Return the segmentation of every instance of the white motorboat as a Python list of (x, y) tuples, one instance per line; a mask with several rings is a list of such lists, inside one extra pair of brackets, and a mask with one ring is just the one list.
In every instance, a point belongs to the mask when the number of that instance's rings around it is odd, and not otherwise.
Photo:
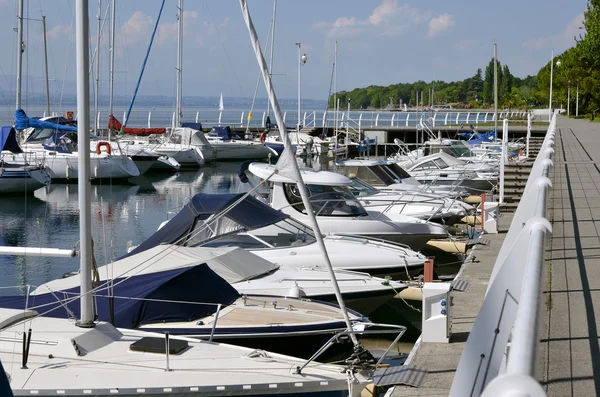
[[(415, 250), (421, 250), (429, 240), (445, 238), (449, 235), (445, 228), (440, 225), (420, 219), (400, 214), (396, 215), (393, 221), (381, 214), (371, 215), (354, 196), (348, 188), (352, 183), (350, 179), (340, 174), (324, 171), (316, 171), (303, 169), (302, 176), (310, 192), (311, 205), (319, 223), (321, 230), (325, 233), (360, 235), (369, 238), (382, 239), (405, 244)], [(262, 163), (250, 163), (247, 170), (262, 180), (268, 180), (272, 185), (267, 200), (272, 207), (279, 210), (304, 223), (308, 220), (307, 214), (294, 181), (275, 172), (274, 166)]]
[(418, 159), (409, 163), (400, 163), (401, 166), (418, 181), (425, 184), (437, 185), (438, 184), (459, 186), (477, 194), (494, 189), (498, 181), (498, 173), (496, 169), (484, 164), (467, 164), (444, 152), (438, 152)]
[[(383, 213), (392, 219), (394, 213), (398, 213), (431, 220), (440, 220), (447, 224), (451, 224), (474, 211), (473, 207), (449, 195), (447, 191), (435, 191), (417, 181), (396, 164), (390, 161), (382, 160), (347, 160), (338, 163), (338, 171), (351, 179), (353, 183), (349, 188), (368, 211)], [(375, 188), (371, 183), (379, 185), (379, 189)]]
[[(157, 232), (131, 251), (128, 255), (139, 253), (163, 243), (174, 244), (190, 247), (202, 246), (211, 247), (241, 247), (271, 262), (277, 263), (284, 268), (317, 267), (325, 269), (326, 265), (312, 230), (283, 212), (275, 210), (252, 196), (241, 194), (197, 194), (169, 221), (163, 223)], [(327, 234), (323, 239), (332, 265), (335, 269), (365, 272), (372, 275), (401, 277), (405, 279), (422, 271), (426, 257), (402, 245), (356, 236)]]
[[(320, 302), (286, 296), (240, 294), (233, 285), (259, 277), (276, 270), (278, 266), (241, 249), (229, 248), (191, 248), (172, 245), (160, 245), (98, 268), (98, 286), (93, 290), (95, 314), (100, 321), (109, 321), (119, 328), (136, 329), (225, 342), (253, 348), (267, 348), (271, 351), (308, 359), (335, 334), (346, 328), (342, 314), (337, 306)], [(21, 307), (28, 302), (31, 307), (43, 307), (47, 312), (53, 307), (61, 308), (43, 316), (62, 317), (66, 312), (79, 316), (79, 302), (73, 302), (68, 298), (80, 295), (80, 277), (67, 277), (42, 284), (29, 295), (21, 298)], [(330, 349), (321, 359), (334, 360), (348, 358), (353, 352), (352, 344), (340, 343)], [(378, 292), (386, 297), (380, 304), (392, 298), (393, 290), (388, 286), (382, 286)], [(369, 321), (357, 312), (349, 312), (352, 323), (363, 323)], [(0, 302), (15, 302), (16, 297), (0, 298)], [(9, 307), (18, 307), (16, 302)]]
[(443, 197), (452, 199), (466, 197), (471, 194), (464, 189), (456, 186), (446, 185), (426, 185), (422, 184), (409, 174), (393, 160), (346, 160), (338, 163), (341, 167), (337, 170), (341, 173), (351, 178), (357, 177), (384, 192), (391, 192), (408, 191), (418, 193), (433, 194), (438, 197)]
[[(27, 161), (29, 155), (24, 153), (18, 144), (16, 137), (16, 133), (13, 127), (8, 126), (0, 128), (0, 191), (3, 195), (8, 194), (22, 194), (28, 192), (30, 193), (44, 186), (47, 186), (51, 181), (50, 175), (46, 167), (41, 164), (36, 164), (35, 154), (31, 156), (31, 161)], [(19, 162), (13, 164), (14, 159)]]

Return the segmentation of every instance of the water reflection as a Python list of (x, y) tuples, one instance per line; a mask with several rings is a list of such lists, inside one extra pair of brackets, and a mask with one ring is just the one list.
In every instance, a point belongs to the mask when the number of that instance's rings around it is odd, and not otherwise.
[[(247, 191), (249, 186), (241, 183), (237, 175), (237, 163), (217, 163), (195, 171), (172, 174), (153, 174), (132, 180), (135, 184), (96, 184), (91, 186), (92, 236), (94, 243), (94, 253), (97, 263), (103, 264), (124, 254), (129, 244), (137, 245), (152, 234), (161, 223), (174, 215), (197, 193), (222, 193)], [(15, 246), (44, 247), (69, 249), (78, 245), (79, 231), (78, 184), (53, 184), (35, 192), (34, 196), (21, 200), (0, 198), (0, 245)], [(31, 284), (36, 285), (60, 277), (66, 272), (78, 270), (79, 258), (47, 258), (0, 256), (0, 287)], [(0, 289), (0, 294), (15, 293), (15, 290)]]

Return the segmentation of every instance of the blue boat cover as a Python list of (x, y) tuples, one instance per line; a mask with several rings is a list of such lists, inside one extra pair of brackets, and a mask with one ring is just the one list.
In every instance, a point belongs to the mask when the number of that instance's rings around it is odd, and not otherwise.
[(181, 127), (186, 128), (191, 128), (195, 130), (201, 131), (202, 129), (202, 125), (201, 123), (191, 122), (181, 122)]
[[(213, 214), (217, 214), (226, 209), (243, 197), (246, 193), (232, 194), (201, 194), (194, 196), (183, 208), (178, 214), (173, 217), (170, 221), (132, 251), (120, 259), (142, 252), (163, 243), (185, 245), (185, 237), (189, 235), (199, 221), (203, 221)], [(240, 225), (245, 230), (251, 230), (261, 228), (278, 222), (289, 217), (287, 215), (274, 209), (262, 202), (251, 196), (247, 196), (227, 212), (226, 216)]]
[(0, 128), (0, 151), (7, 150), (13, 153), (21, 153), (23, 152), (17, 141), (16, 137), (16, 133), (15, 129), (11, 126), (4, 126)]
[(15, 111), (15, 129), (22, 130), (28, 128), (38, 128), (55, 129), (61, 131), (77, 131), (77, 127), (65, 125), (57, 124), (33, 118), (28, 117), (23, 109), (20, 108)]
[(13, 397), (13, 395), (7, 376), (7, 371), (6, 373), (2, 365), (2, 363), (0, 360), (0, 395), (2, 396), (9, 397)]
[(241, 139), (240, 137), (231, 130), (230, 126), (213, 126), (211, 130), (208, 134), (208, 136), (213, 137), (218, 137), (224, 139), (222, 140)]
[[(125, 328), (135, 328), (141, 325), (162, 322), (190, 321), (207, 316), (216, 312), (217, 304), (230, 305), (239, 297), (239, 293), (228, 283), (211, 269), (207, 264), (200, 265), (166, 271), (115, 279), (113, 292), (114, 300), (114, 326)], [(26, 304), (44, 316), (63, 318), (68, 316), (65, 306), (78, 318), (80, 318), (80, 300), (72, 298), (79, 296), (79, 286), (63, 291), (54, 291), (54, 295), (50, 293), (30, 296), (27, 303), (25, 296), (12, 296), (0, 297), (0, 308), (24, 309)], [(97, 316), (100, 321), (110, 321), (108, 293), (102, 284), (94, 297), (94, 307), (97, 307)], [(56, 297), (62, 298), (64, 302), (58, 302)], [(197, 302), (194, 304), (179, 303), (183, 302)]]

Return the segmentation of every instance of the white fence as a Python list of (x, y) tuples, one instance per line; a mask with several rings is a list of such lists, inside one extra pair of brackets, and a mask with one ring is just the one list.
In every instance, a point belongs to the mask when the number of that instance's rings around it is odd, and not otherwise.
[(552, 158), (555, 142), (556, 115), (554, 115), (549, 126), (544, 142), (532, 168), (522, 197), (495, 263), (484, 301), (468, 339), (452, 384), (450, 397), (479, 396), (545, 396), (545, 392), (533, 376), (537, 355), (541, 294), (541, 284), (544, 260), (545, 244), (553, 231), (546, 215), (547, 203), (551, 182), (548, 177), (553, 165)]

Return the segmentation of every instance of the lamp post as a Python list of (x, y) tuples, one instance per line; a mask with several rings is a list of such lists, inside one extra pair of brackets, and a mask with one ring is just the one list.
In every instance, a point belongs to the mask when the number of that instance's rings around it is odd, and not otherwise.
[(578, 117), (578, 100), (579, 96), (578, 94), (579, 80), (577, 80), (576, 97), (576, 117)]
[(568, 81), (567, 99), (567, 117), (570, 117), (570, 78)]
[(550, 79), (549, 98), (549, 121), (551, 121), (552, 115), (552, 99), (553, 79), (553, 70), (554, 58), (554, 54), (552, 50), (551, 61), (551, 65), (550, 63), (551, 68), (550, 75)]
[(298, 105), (297, 124), (297, 128), (298, 134), (300, 131), (300, 125), (301, 125), (300, 121), (301, 113), (301, 67), (306, 63), (307, 59), (307, 54), (301, 55), (301, 42), (296, 42), (298, 49)]

